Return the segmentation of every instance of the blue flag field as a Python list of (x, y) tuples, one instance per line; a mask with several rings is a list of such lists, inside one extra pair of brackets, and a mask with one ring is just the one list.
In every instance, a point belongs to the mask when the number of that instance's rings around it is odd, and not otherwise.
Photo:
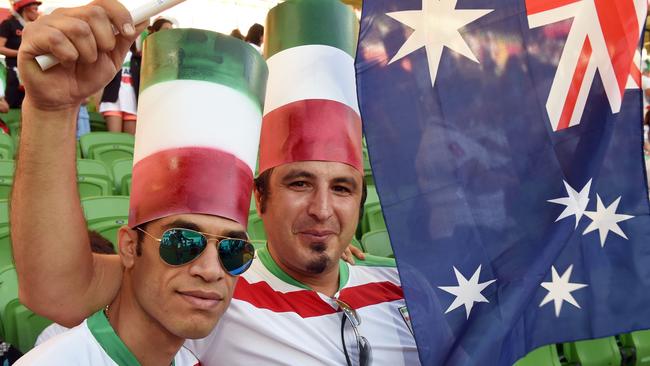
[(423, 365), (510, 365), (530, 351), (544, 344), (609, 336), (650, 327), (650, 208), (644, 167), (639, 44), (647, 12), (647, 0), (364, 0), (356, 62), (358, 95), (374, 178), (396, 258)]

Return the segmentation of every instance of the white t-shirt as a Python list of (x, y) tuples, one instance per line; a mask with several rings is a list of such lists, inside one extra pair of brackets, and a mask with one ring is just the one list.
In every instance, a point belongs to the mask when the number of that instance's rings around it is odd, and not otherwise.
[[(258, 250), (257, 259), (238, 281), (231, 304), (213, 332), (206, 338), (199, 340), (189, 340), (185, 343), (199, 358), (204, 366), (233, 365), (346, 365), (341, 332), (343, 314), (333, 299), (312, 290), (290, 277), (279, 268), (266, 249)], [(366, 261), (358, 261), (354, 267), (340, 261), (340, 290), (335, 296), (356, 310), (361, 320), (359, 334), (366, 338), (372, 349), (373, 365), (399, 366), (403, 365), (414, 366), (420, 364), (397, 271), (393, 260), (369, 256)], [(352, 364), (358, 364), (358, 348), (351, 324), (346, 321), (344, 331), (346, 344)]]
[(36, 339), (35, 346), (38, 346), (51, 338), (52, 338), (69, 330), (70, 328), (65, 327), (56, 323), (52, 323), (42, 331)]
[[(85, 320), (82, 324), (48, 340), (30, 351), (17, 361), (16, 365), (59, 365), (118, 366), (126, 366), (139, 365), (138, 361), (116, 334), (101, 310)], [(190, 351), (184, 347), (179, 350), (174, 359), (174, 366), (195, 366), (200, 364)]]

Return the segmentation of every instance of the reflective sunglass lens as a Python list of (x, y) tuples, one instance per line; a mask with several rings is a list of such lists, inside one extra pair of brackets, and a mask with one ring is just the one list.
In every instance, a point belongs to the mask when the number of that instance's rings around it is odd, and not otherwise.
[(359, 357), (361, 366), (367, 366), (371, 364), (372, 360), (372, 354), (370, 345), (367, 339), (363, 336), (359, 336), (357, 339), (359, 347), (360, 353)]
[(207, 240), (202, 234), (191, 230), (177, 229), (171, 229), (164, 232), (160, 244), (160, 256), (165, 262), (171, 265), (180, 265), (185, 264), (193, 260), (201, 254), (207, 245)]
[(254, 246), (250, 243), (244, 240), (238, 239), (223, 239), (219, 244), (219, 256), (222, 264), (228, 273), (234, 276), (240, 275), (248, 269), (252, 263), (255, 252)]

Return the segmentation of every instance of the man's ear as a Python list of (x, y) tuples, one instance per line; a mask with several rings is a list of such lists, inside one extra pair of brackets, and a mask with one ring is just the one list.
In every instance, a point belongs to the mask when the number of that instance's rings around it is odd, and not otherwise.
[(255, 200), (256, 209), (259, 217), (260, 216), (262, 215), (260, 207), (261, 203), (261, 195), (257, 189), (258, 188), (254, 188), (253, 191), (253, 193)]
[(121, 259), (122, 263), (125, 268), (132, 268), (135, 262), (135, 259), (138, 254), (137, 252), (138, 242), (138, 236), (137, 231), (126, 226), (122, 226), (118, 232), (118, 253)]

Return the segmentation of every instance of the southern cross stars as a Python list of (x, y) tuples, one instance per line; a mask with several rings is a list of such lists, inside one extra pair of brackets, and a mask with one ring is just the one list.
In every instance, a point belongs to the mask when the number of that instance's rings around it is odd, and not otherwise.
[(576, 229), (579, 222), (585, 212), (589, 199), (589, 194), (592, 181), (591, 178), (579, 193), (574, 189), (564, 180), (564, 185), (567, 192), (567, 197), (565, 197), (548, 200), (548, 202), (565, 205), (566, 207), (559, 217), (556, 220), (556, 222), (570, 216), (575, 216), (576, 220), (575, 225)]
[(570, 265), (564, 273), (560, 277), (558, 274), (554, 266), (552, 266), (552, 278), (551, 282), (545, 282), (541, 283), (542, 287), (549, 291), (545, 298), (541, 301), (539, 308), (552, 301), (554, 302), (556, 317), (559, 317), (563, 302), (567, 302), (578, 308), (581, 308), (571, 293), (572, 292), (588, 286), (586, 284), (576, 283), (569, 283), (573, 265)]
[(633, 218), (634, 216), (622, 214), (617, 214), (616, 212), (621, 199), (620, 195), (612, 204), (607, 207), (605, 207), (599, 195), (597, 195), (597, 208), (595, 212), (586, 211), (584, 214), (593, 220), (583, 233), (583, 235), (598, 229), (600, 238), (601, 247), (604, 247), (607, 236), (610, 231), (626, 239), (628, 239), (624, 232), (623, 232), (617, 223)]
[(457, 0), (422, 0), (422, 10), (413, 10), (387, 13), (387, 15), (415, 30), (402, 46), (395, 56), (390, 60), (389, 64), (394, 62), (423, 47), (426, 51), (432, 87), (435, 83), (438, 68), (441, 58), (443, 49), (445, 46), (475, 62), (479, 62), (461, 35), (459, 29), (493, 11), (493, 9), (455, 9)]
[(458, 286), (439, 286), (440, 289), (456, 296), (456, 298), (445, 312), (447, 314), (464, 304), (467, 318), (469, 318), (471, 310), (475, 302), (489, 302), (481, 293), (486, 287), (497, 280), (491, 280), (481, 283), (479, 281), (481, 268), (480, 264), (472, 277), (468, 280), (457, 270), (455, 266), (453, 267), (458, 284)]

